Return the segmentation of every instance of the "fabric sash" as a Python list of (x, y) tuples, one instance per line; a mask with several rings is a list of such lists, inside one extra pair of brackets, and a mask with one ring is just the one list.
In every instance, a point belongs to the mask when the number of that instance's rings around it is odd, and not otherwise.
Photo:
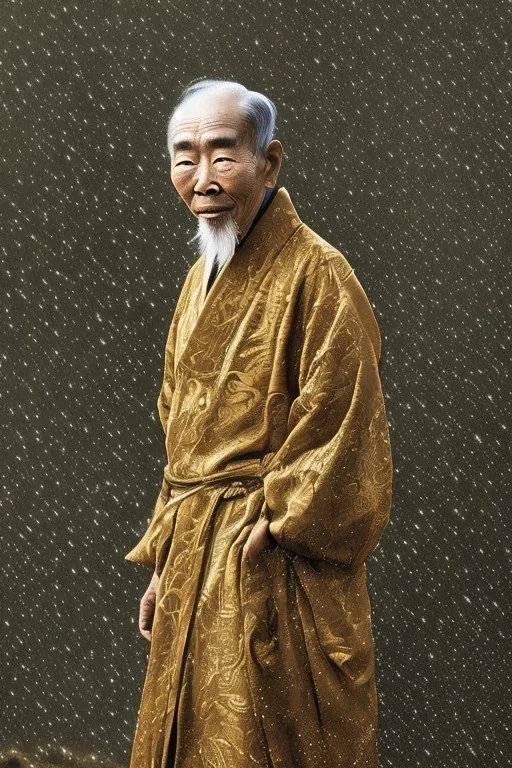
[[(256, 488), (263, 485), (264, 469), (276, 452), (272, 452), (265, 455), (262, 459), (240, 464), (223, 471), (205, 476), (199, 479), (195, 478), (191, 479), (178, 478), (170, 474), (168, 464), (164, 469), (164, 477), (169, 490), (169, 499), (166, 504), (166, 508), (179, 504), (182, 500), (204, 488), (219, 485), (226, 485), (223, 497), (233, 497), (247, 494)], [(180, 493), (181, 489), (188, 489)]]

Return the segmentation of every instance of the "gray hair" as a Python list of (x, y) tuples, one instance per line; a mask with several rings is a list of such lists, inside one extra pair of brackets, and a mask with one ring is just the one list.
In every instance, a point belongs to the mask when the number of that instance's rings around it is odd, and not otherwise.
[(256, 153), (262, 157), (268, 144), (272, 139), (274, 134), (277, 115), (276, 105), (266, 96), (256, 91), (249, 90), (241, 84), (233, 81), (210, 79), (203, 79), (189, 85), (183, 90), (176, 103), (169, 119), (168, 128), (168, 146), (169, 154), (172, 154), (171, 150), (170, 127), (173, 116), (178, 107), (188, 98), (202, 91), (213, 89), (223, 85), (238, 89), (243, 95), (241, 103), (241, 112), (243, 117), (253, 129), (256, 143)]

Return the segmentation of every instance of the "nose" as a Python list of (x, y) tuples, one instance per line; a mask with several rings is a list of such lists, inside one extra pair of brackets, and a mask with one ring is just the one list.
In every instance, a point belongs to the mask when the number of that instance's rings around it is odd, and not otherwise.
[(220, 186), (214, 177), (214, 171), (208, 163), (200, 163), (197, 167), (197, 177), (194, 186), (194, 192), (199, 195), (213, 195), (218, 194), (220, 190)]

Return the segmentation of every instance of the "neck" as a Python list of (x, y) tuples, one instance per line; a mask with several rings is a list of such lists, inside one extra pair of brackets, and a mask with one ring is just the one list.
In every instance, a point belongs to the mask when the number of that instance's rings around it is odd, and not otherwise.
[(268, 188), (264, 188), (263, 194), (260, 200), (257, 210), (243, 236), (242, 236), (237, 244), (236, 248), (237, 250), (246, 238), (266, 209), (277, 192), (278, 188), (277, 183), (275, 187)]
[(259, 210), (265, 198), (267, 188), (264, 188), (261, 194), (257, 203), (253, 209), (250, 216), (249, 220), (246, 225), (241, 232), (240, 241), (244, 238), (249, 230), (253, 222), (255, 217)]

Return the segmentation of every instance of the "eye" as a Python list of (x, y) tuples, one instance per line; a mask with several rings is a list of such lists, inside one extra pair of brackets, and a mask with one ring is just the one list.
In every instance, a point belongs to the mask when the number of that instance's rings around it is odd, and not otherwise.
[(231, 158), (225, 157), (218, 157), (220, 158), (215, 158), (217, 159), (213, 162), (222, 161), (232, 162)]
[(176, 167), (183, 164), (193, 164), (192, 161), (188, 160), (183, 160), (176, 163)]

